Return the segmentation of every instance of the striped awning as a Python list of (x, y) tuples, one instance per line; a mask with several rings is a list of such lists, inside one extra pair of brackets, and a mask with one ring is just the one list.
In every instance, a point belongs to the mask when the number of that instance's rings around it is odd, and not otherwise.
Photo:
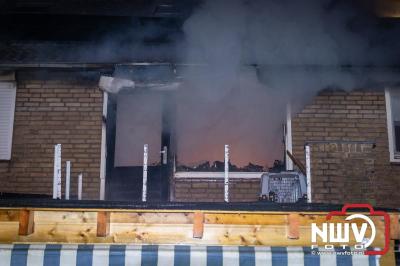
[(201, 246), (171, 245), (63, 245), (51, 244), (43, 245), (16, 244), (12, 245), (0, 245), (0, 265), (9, 266), (82, 266), (250, 266), (271, 265), (275, 266), (292, 265), (305, 266), (330, 265), (349, 265), (372, 266), (379, 265), (379, 260), (377, 256), (355, 255), (349, 255), (345, 252), (333, 254), (321, 253), (326, 250), (312, 250), (307, 247), (263, 247)]

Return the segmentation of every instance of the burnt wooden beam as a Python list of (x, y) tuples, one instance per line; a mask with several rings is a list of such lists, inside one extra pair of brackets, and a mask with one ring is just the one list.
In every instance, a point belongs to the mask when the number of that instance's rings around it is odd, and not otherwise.
[(100, 211), (98, 211), (97, 214), (97, 237), (105, 237), (109, 235), (110, 227), (110, 212)]
[(28, 210), (20, 210), (19, 213), (19, 229), (18, 234), (21, 236), (26, 236), (32, 234), (34, 231), (34, 211)]
[(300, 160), (299, 160), (295, 157), (294, 156), (291, 152), (287, 150), (287, 154), (292, 161), (299, 169), (305, 176), (306, 174), (306, 169), (304, 165), (302, 164)]
[(203, 236), (204, 230), (204, 213), (200, 212), (195, 212), (193, 218), (193, 238), (200, 238), (200, 240)]
[(300, 235), (300, 225), (299, 214), (293, 213), (294, 214), (290, 214), (287, 216), (288, 222), (287, 235), (288, 239), (299, 239)]

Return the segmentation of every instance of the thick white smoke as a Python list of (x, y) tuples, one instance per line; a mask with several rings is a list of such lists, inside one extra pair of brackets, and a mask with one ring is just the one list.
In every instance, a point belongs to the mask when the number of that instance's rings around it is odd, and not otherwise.
[(400, 57), (400, 50), (395, 40), (400, 37), (400, 26), (382, 27), (382, 22), (357, 6), (351, 1), (325, 1), (317, 0), (297, 1), (281, 0), (277, 1), (211, 0), (203, 3), (185, 23), (184, 30), (186, 41), (183, 47), (185, 62), (206, 64), (201, 69), (194, 67), (185, 69), (183, 75), (185, 81), (178, 98), (178, 148), (179, 162), (185, 164), (194, 163), (204, 160), (223, 160), (223, 144), (230, 144), (232, 148), (232, 162), (243, 166), (249, 161), (264, 165), (271, 165), (274, 159), (282, 159), (282, 132), (281, 127), (284, 122), (286, 103), (290, 102), (299, 108), (312, 99), (317, 92), (327, 87), (348, 90), (359, 88), (383, 88), (383, 86), (396, 84), (399, 80), (397, 73), (387, 67), (397, 64)]

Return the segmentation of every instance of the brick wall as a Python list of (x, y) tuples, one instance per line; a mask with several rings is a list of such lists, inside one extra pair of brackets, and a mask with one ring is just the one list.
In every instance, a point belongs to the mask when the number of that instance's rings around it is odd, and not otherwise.
[[(343, 92), (323, 91), (314, 100), (294, 117), (292, 122), (293, 144), (293, 154), (304, 162), (304, 144), (308, 141), (316, 141), (311, 144), (313, 202), (336, 203), (356, 202), (363, 203), (368, 202), (378, 206), (393, 207), (400, 207), (400, 165), (390, 163), (386, 119), (386, 113), (384, 92), (371, 92), (363, 91)], [(360, 143), (363, 141), (370, 141), (375, 142), (375, 146), (367, 143)]]
[[(71, 195), (77, 195), (77, 174), (83, 172), (83, 198), (98, 199), (99, 193), (99, 180), (102, 108), (102, 93), (96, 86), (95, 82), (83, 81), (25, 80), (17, 82), (17, 92), (12, 150), (12, 161), (0, 161), (0, 192), (47, 194), (52, 195), (52, 189), (54, 144), (62, 143), (62, 150), (63, 180), (65, 180), (65, 161), (70, 160), (72, 165), (71, 182)], [(62, 189), (64, 194), (64, 184)]]
[[(181, 178), (183, 179), (175, 179), (175, 201), (180, 202), (224, 202), (224, 183), (223, 179), (187, 179)], [(246, 202), (257, 201), (260, 191), (260, 179), (230, 179), (230, 202)]]
[[(400, 207), (400, 165), (390, 163), (386, 122), (386, 115), (384, 93), (359, 91), (351, 92), (339, 92), (325, 91), (316, 96), (312, 103), (308, 105), (293, 117), (293, 135), (294, 155), (304, 162), (304, 144), (309, 141), (315, 141), (311, 144), (312, 154), (313, 202), (335, 203), (354, 202), (369, 202), (376, 205), (390, 207)], [(52, 194), (53, 160), (54, 144), (59, 143), (63, 145), (62, 161), (70, 160), (72, 164), (72, 195), (76, 195), (76, 178), (78, 173), (84, 172), (84, 198), (98, 199), (99, 190), (99, 174), (101, 134), (102, 92), (96, 87), (96, 82), (40, 80), (23, 80), (18, 82), (12, 153), (12, 161), (0, 161), (0, 192)], [(223, 179), (196, 180), (190, 179), (175, 179), (175, 201), (223, 201)], [(259, 180), (255, 179), (232, 180), (230, 188), (232, 202), (258, 200)], [(357, 141), (375, 142), (374, 145)]]

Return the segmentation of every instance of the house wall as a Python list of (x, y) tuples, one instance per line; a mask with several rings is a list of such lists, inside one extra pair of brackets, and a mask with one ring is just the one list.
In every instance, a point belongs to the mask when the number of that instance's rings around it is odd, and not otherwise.
[[(68, 80), (25, 79), (17, 81), (17, 90), (15, 116), (11, 161), (0, 161), (0, 192), (45, 194), (52, 195), (54, 144), (62, 143), (62, 170), (63, 182), (65, 178), (65, 163), (68, 159), (72, 163), (71, 184), (71, 196), (77, 195), (77, 173), (83, 173), (83, 199), (99, 199), (99, 180), (100, 158), (102, 111), (102, 93), (98, 88), (95, 82), (72, 78)], [(63, 183), (62, 192), (66, 188)]]
[[(295, 114), (292, 120), (293, 154), (304, 163), (304, 144), (310, 142), (312, 154), (312, 182), (313, 202), (333, 203), (368, 202), (378, 206), (393, 207), (400, 207), (400, 164), (390, 163), (386, 120), (386, 112), (384, 92), (355, 91), (351, 92), (325, 91), (315, 97), (311, 103)], [(81, 171), (84, 176), (83, 197), (87, 199), (97, 199), (99, 195), (99, 180), (102, 110), (102, 93), (97, 86), (97, 81), (92, 81), (72, 78), (68, 80), (22, 79), (17, 81), (17, 93), (12, 151), (12, 161), (0, 161), (0, 192), (47, 194), (51, 196), (52, 190), (54, 144), (62, 143), (62, 166), (69, 159), (72, 163), (72, 185), (71, 194), (76, 196), (77, 176)], [(174, 180), (174, 201), (223, 201), (223, 179), (198, 179), (182, 178)], [(232, 202), (257, 200), (259, 193), (259, 179), (238, 179), (231, 182), (230, 193)]]
[[(400, 165), (390, 163), (386, 118), (385, 96), (383, 91), (379, 92), (356, 91), (350, 92), (324, 91), (314, 98), (312, 102), (294, 116), (292, 121), (293, 149), (293, 154), (304, 163), (304, 146), (306, 142), (315, 141), (310, 144), (311, 150), (311, 166), (313, 202), (336, 203), (369, 203), (380, 206), (391, 207), (400, 207)], [(374, 142), (374, 145), (367, 142)]]

